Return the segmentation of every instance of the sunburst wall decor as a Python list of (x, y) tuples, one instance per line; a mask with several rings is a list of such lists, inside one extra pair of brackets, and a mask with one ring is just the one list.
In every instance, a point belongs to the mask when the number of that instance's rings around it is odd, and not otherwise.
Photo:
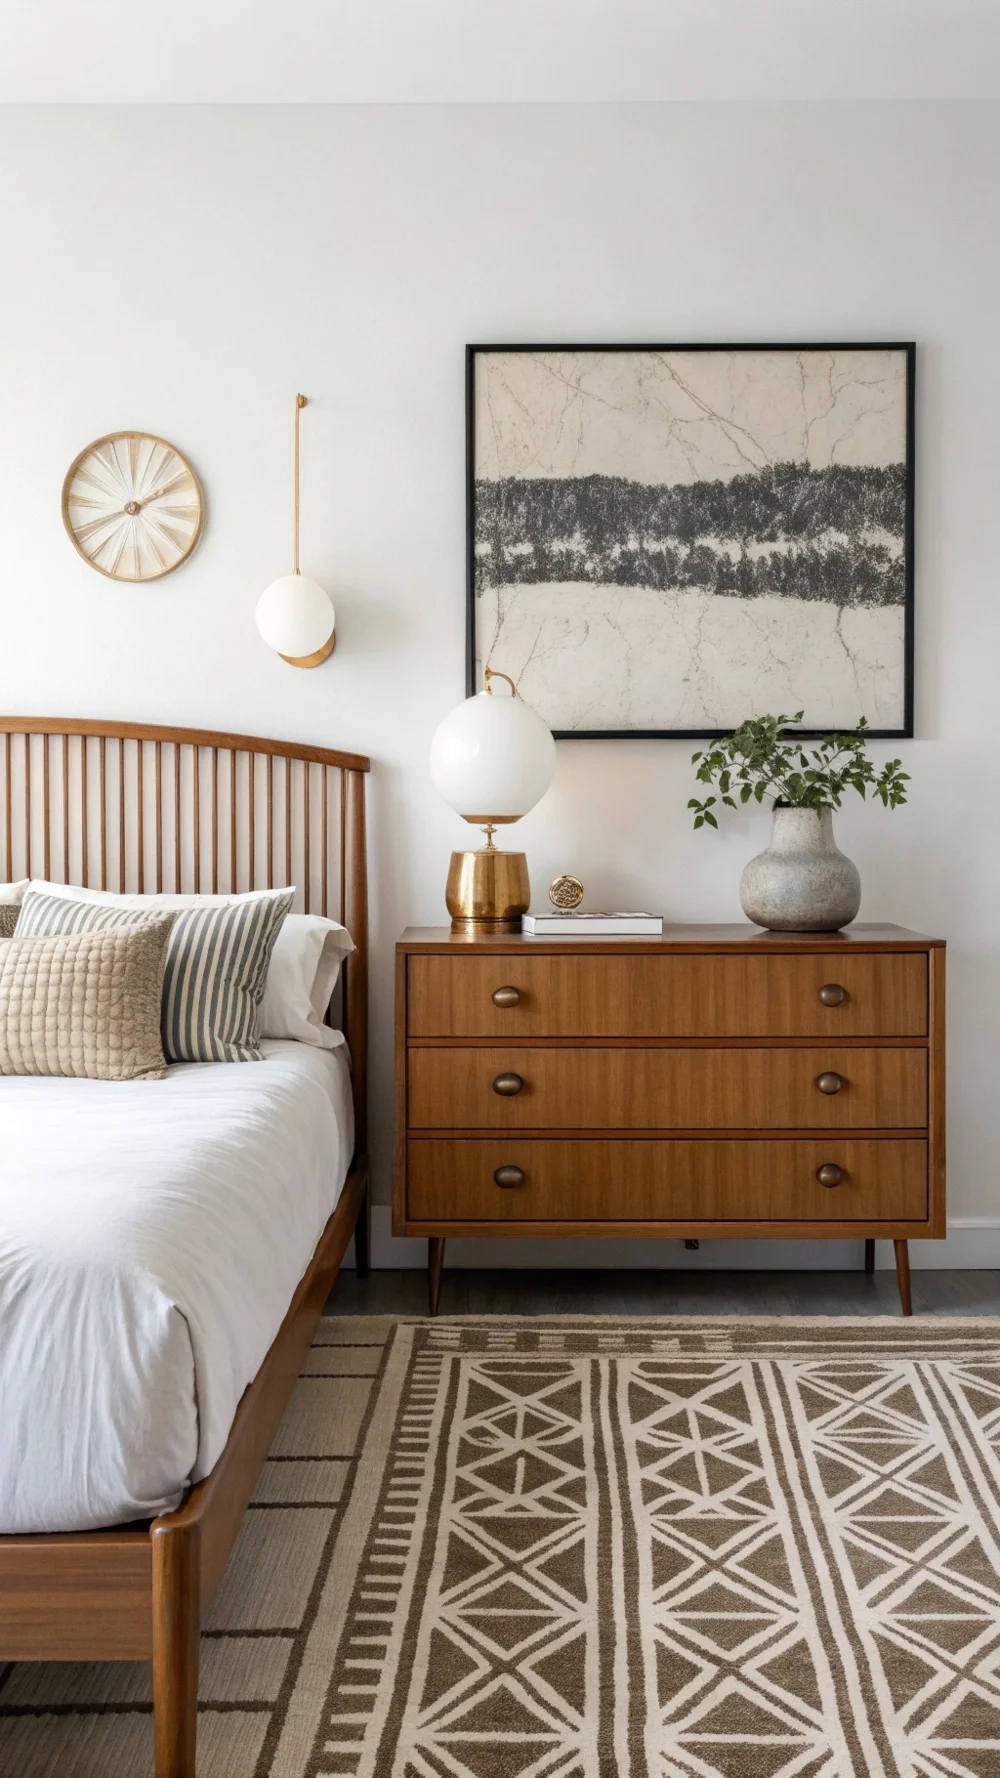
[(173, 445), (154, 435), (126, 431), (103, 436), (86, 447), (72, 463), (63, 484), (62, 511), (65, 527), (77, 551), (96, 571), (121, 582), (143, 582), (157, 579), (177, 568), (193, 551), (201, 533), (203, 518), (203, 494), (194, 471)]

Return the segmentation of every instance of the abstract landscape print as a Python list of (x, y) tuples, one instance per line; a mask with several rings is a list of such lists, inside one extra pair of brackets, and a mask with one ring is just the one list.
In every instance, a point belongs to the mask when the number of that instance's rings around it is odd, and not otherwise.
[(727, 732), (749, 716), (803, 710), (806, 730), (855, 730), (861, 715), (876, 735), (912, 734), (913, 346), (903, 345), (710, 347), (469, 347), (469, 691), (479, 689), (486, 663), (510, 675), (523, 696), (560, 735), (666, 734), (704, 736)]

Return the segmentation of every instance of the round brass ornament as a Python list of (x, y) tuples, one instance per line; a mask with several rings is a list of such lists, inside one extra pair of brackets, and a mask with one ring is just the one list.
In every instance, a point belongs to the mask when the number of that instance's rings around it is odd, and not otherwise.
[(550, 884), (548, 892), (549, 899), (554, 908), (561, 911), (570, 911), (575, 909), (581, 904), (584, 897), (584, 887), (581, 881), (573, 875), (564, 874), (559, 876)]
[(65, 528), (79, 554), (100, 573), (114, 580), (133, 583), (155, 580), (175, 570), (192, 553), (200, 537), (203, 521), (203, 494), (195, 472), (174, 446), (154, 435), (126, 431), (103, 436), (86, 447), (71, 464), (62, 488), (62, 514)]

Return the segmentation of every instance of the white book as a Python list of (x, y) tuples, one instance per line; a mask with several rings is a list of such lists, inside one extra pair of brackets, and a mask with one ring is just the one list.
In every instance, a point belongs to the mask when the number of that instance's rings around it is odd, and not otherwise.
[(526, 914), (522, 916), (522, 933), (531, 936), (636, 936), (662, 934), (663, 917), (645, 912), (597, 912), (565, 911), (551, 914)]

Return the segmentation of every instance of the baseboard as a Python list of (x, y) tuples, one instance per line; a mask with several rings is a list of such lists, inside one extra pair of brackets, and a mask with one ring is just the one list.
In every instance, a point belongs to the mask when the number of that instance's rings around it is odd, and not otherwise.
[[(449, 1240), (445, 1262), (452, 1268), (518, 1269), (823, 1270), (858, 1269), (862, 1263), (862, 1243), (858, 1240), (703, 1240), (698, 1251), (688, 1251), (679, 1240), (633, 1240), (484, 1238)], [(913, 1269), (1000, 1269), (1000, 1218), (950, 1218), (947, 1238), (941, 1241), (914, 1240), (909, 1246)], [(426, 1267), (426, 1240), (392, 1235), (390, 1206), (377, 1205), (372, 1208), (372, 1262), (374, 1269), (421, 1268)], [(890, 1241), (876, 1242), (876, 1269), (894, 1269), (893, 1249)], [(354, 1265), (353, 1246), (343, 1262), (348, 1269)]]

